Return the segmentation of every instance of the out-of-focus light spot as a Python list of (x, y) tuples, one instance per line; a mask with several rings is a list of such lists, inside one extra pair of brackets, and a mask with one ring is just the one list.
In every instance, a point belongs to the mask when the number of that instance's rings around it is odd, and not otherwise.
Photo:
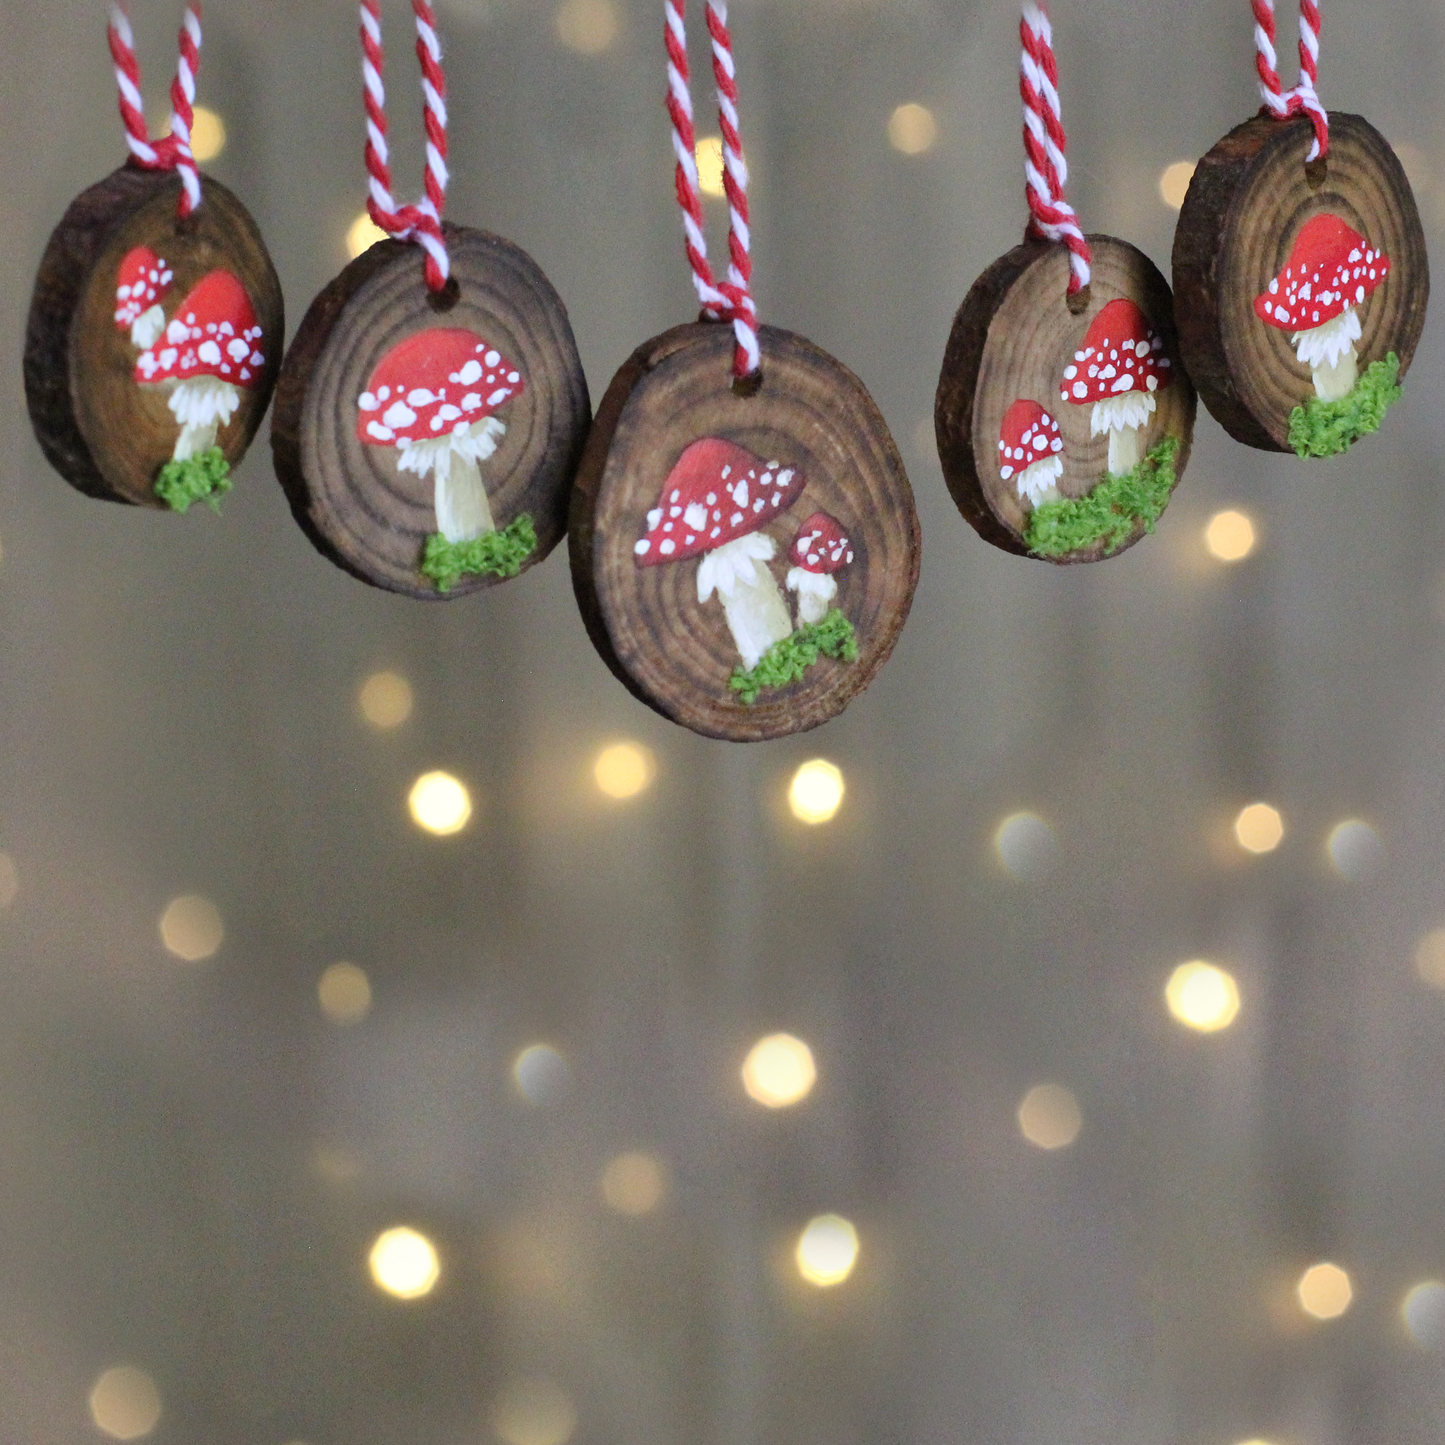
[(696, 141), (695, 156), (698, 172), (700, 191), (707, 196), (719, 199), (725, 195), (723, 150), (721, 136), (703, 136)]
[(380, 671), (369, 676), (358, 691), (358, 706), (365, 721), (372, 726), (382, 730), (394, 729), (407, 721), (411, 715), (414, 703), (412, 688), (406, 678), (392, 671)]
[(369, 1255), (369, 1267), (373, 1280), (379, 1288), (399, 1299), (410, 1300), (423, 1297), (432, 1291), (440, 1277), (440, 1263), (434, 1246), (428, 1238), (410, 1227), (398, 1226), (385, 1231), (376, 1238)]
[(939, 131), (938, 124), (932, 112), (921, 104), (910, 102), (899, 105), (891, 114), (887, 128), (889, 140), (894, 149), (905, 155), (919, 155), (929, 150), (937, 142)]
[(220, 947), (224, 936), (224, 927), (218, 910), (208, 899), (195, 895), (185, 895), (171, 901), (161, 915), (159, 929), (164, 946), (174, 956), (188, 962), (197, 962), (213, 956)]
[(1351, 819), (1339, 823), (1329, 834), (1326, 847), (1332, 865), (1339, 875), (1351, 881), (1361, 881), (1378, 872), (1384, 861), (1384, 846), (1375, 830), (1363, 821)]
[(749, 1097), (768, 1108), (777, 1109), (798, 1103), (810, 1093), (816, 1081), (816, 1064), (807, 1042), (786, 1033), (778, 1033), (761, 1038), (749, 1052), (742, 1067), (742, 1081)]
[(18, 869), (13, 857), (6, 853), (0, 853), (0, 910), (7, 909), (13, 905), (18, 895), (20, 883)]
[(1172, 973), (1165, 990), (1166, 1002), (1170, 1012), (1178, 1022), (1199, 1032), (1208, 1033), (1228, 1028), (1240, 1010), (1240, 997), (1235, 979), (1226, 971), (1203, 960), (1193, 960), (1179, 965)]
[(1039, 1148), (1051, 1151), (1069, 1146), (1077, 1139), (1082, 1123), (1082, 1115), (1076, 1098), (1070, 1090), (1054, 1084), (1039, 1084), (1030, 1089), (1021, 1101), (1017, 1114), (1020, 1129), (1025, 1139)]
[(1435, 929), (1425, 934), (1418, 943), (1415, 952), (1415, 962), (1418, 973), (1423, 981), (1438, 989), (1445, 990), (1445, 929)]
[(610, 48), (616, 39), (619, 28), (619, 17), (617, 7), (612, 0), (567, 0), (556, 13), (555, 22), (556, 34), (563, 45), (577, 53), (588, 55), (600, 54)]
[(1347, 1271), (1332, 1262), (1325, 1261), (1313, 1265), (1304, 1271), (1296, 1287), (1296, 1292), (1302, 1309), (1312, 1317), (1321, 1320), (1332, 1320), (1344, 1314), (1352, 1302), (1353, 1290)]
[(327, 967), (320, 976), (317, 987), (320, 1008), (330, 1021), (341, 1026), (353, 1026), (363, 1021), (371, 1009), (372, 993), (367, 974), (356, 963), (338, 962)]
[(811, 825), (822, 824), (833, 819), (841, 806), (845, 792), (844, 778), (839, 768), (824, 759), (814, 759), (802, 764), (795, 773), (789, 788), (788, 799), (791, 811), (798, 820)]
[(1253, 552), (1257, 540), (1255, 527), (1251, 518), (1243, 512), (1231, 509), (1215, 513), (1205, 527), (1204, 536), (1205, 546), (1212, 556), (1223, 562), (1235, 562), (1246, 558)]
[(450, 836), (464, 829), (472, 814), (472, 802), (467, 788), (455, 777), (443, 771), (432, 771), (416, 779), (409, 795), (410, 812), (418, 826), (438, 836)]
[(1176, 211), (1181, 209), (1196, 167), (1196, 161), (1185, 160), (1172, 163), (1164, 168), (1159, 177), (1159, 194), (1165, 205)]
[(1433, 1280), (1417, 1283), (1408, 1290), (1402, 1301), (1401, 1312), (1407, 1330), (1412, 1338), (1422, 1347), (1433, 1350), (1445, 1350), (1445, 1285)]
[(151, 1375), (133, 1366), (118, 1366), (103, 1371), (92, 1388), (89, 1398), (90, 1413), (97, 1428), (116, 1439), (129, 1442), (149, 1434), (158, 1423), (162, 1410), (159, 1393)]
[(573, 1403), (565, 1390), (547, 1379), (516, 1381), (506, 1386), (492, 1408), (491, 1417), (496, 1435), (507, 1445), (565, 1445), (576, 1429), (577, 1417)]
[(361, 1171), (361, 1162), (357, 1156), (348, 1150), (327, 1144), (320, 1144), (313, 1150), (312, 1163), (317, 1173), (328, 1183), (334, 1185), (346, 1184), (357, 1178)]
[(826, 1214), (812, 1219), (801, 1233), (795, 1251), (795, 1260), (800, 1274), (805, 1281), (819, 1287), (834, 1287), (847, 1279), (854, 1269), (860, 1248), (858, 1236), (854, 1225), (844, 1217), (834, 1214)]
[(377, 227), (367, 212), (362, 212), (353, 221), (347, 231), (346, 246), (349, 256), (354, 259), (364, 254), (376, 243), (387, 238), (387, 233)]
[(1041, 881), (1050, 875), (1057, 859), (1058, 847), (1056, 836), (1048, 824), (1033, 813), (1019, 811), (1004, 818), (995, 832), (993, 844), (998, 859), (1008, 873), (1020, 881)]
[(661, 1204), (668, 1191), (668, 1172), (661, 1160), (646, 1152), (628, 1152), (615, 1157), (604, 1167), (600, 1182), (602, 1195), (609, 1207), (625, 1215), (638, 1217), (651, 1213)]
[(520, 1093), (532, 1104), (547, 1104), (560, 1097), (566, 1090), (570, 1082), (570, 1070), (563, 1054), (547, 1044), (534, 1044), (523, 1049), (516, 1057), (512, 1071), (514, 1081)]
[(1263, 802), (1257, 802), (1244, 807), (1235, 820), (1234, 829), (1235, 836), (1240, 846), (1250, 853), (1261, 854), (1270, 852), (1278, 847), (1284, 836), (1283, 820), (1277, 809)]
[(593, 771), (596, 785), (604, 795), (617, 800), (626, 800), (635, 797), (647, 789), (653, 779), (655, 768), (654, 756), (648, 748), (634, 742), (626, 741), (613, 744), (601, 750), (595, 761)]
[(218, 157), (225, 148), (227, 137), (226, 127), (221, 117), (215, 111), (197, 104), (193, 109), (193, 121), (191, 131), (191, 149), (196, 160), (203, 164)]

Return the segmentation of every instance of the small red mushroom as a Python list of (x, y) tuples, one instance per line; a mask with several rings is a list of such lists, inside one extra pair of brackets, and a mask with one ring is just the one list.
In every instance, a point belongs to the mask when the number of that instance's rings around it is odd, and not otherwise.
[(161, 303), (171, 288), (175, 276), (169, 265), (147, 246), (138, 246), (128, 252), (120, 264), (117, 281), (115, 320), (118, 330), (129, 330), (131, 343), (141, 350), (147, 350), (158, 340), (165, 327), (164, 312)]
[(1003, 419), (998, 447), (1000, 454), (1000, 477), (1006, 482), (1015, 477), (1018, 496), (1035, 507), (1047, 500), (1057, 500), (1059, 496), (1055, 485), (1063, 470), (1062, 450), (1063, 446), (1059, 425), (1038, 402), (1019, 398), (1010, 406)]
[(1285, 267), (1254, 302), (1256, 314), (1269, 325), (1292, 333), (1299, 361), (1311, 368), (1315, 393), (1326, 402), (1348, 395), (1357, 382), (1358, 372), (1355, 345), (1363, 335), (1357, 309), (1384, 280), (1391, 270), (1388, 256), (1370, 247), (1366, 239), (1335, 215), (1324, 213), (1312, 217), (1301, 229)]
[(414, 334), (396, 345), (379, 361), (358, 401), (357, 435), (364, 444), (399, 448), (398, 468), (422, 476), (434, 472), (434, 505), (439, 534), (450, 543), (471, 540), (496, 530), (478, 463), (492, 456), (507, 426), (493, 413), (524, 390), (525, 383), (516, 365), (476, 333), (463, 328), (434, 328)]
[(745, 668), (751, 670), (768, 649), (793, 631), (787, 608), (769, 566), (776, 550), (773, 538), (762, 530), (771, 519), (787, 510), (804, 489), (805, 479), (798, 469), (763, 461), (739, 445), (710, 436), (689, 444), (671, 469), (656, 506), (647, 513), (645, 534), (634, 544), (635, 563), (640, 567), (666, 564), (702, 556), (697, 575), (698, 604), (706, 603), (715, 590), (720, 596), (731, 632)]
[(1171, 360), (1163, 354), (1163, 342), (1134, 301), (1119, 297), (1105, 305), (1088, 328), (1081, 348), (1064, 371), (1061, 399), (1079, 406), (1092, 404), (1091, 435), (1109, 433), (1107, 472), (1117, 475), (1129, 473), (1140, 461), (1138, 429), (1144, 426), (1157, 407), (1153, 393), (1171, 384)]
[(852, 563), (854, 556), (852, 543), (839, 522), (827, 513), (820, 511), (811, 515), (802, 525), (789, 551), (790, 560), (795, 563), (786, 576), (786, 589), (798, 592), (798, 620), (800, 625), (822, 622), (837, 591), (837, 583), (833, 575)]
[(215, 447), (218, 428), (227, 423), (241, 402), (242, 391), (256, 387), (266, 360), (260, 351), (263, 333), (243, 284), (227, 270), (215, 270), (207, 274), (186, 297), (163, 334), (138, 359), (134, 374), (136, 382), (170, 390), (169, 407), (182, 427), (172, 458), (183, 462)]

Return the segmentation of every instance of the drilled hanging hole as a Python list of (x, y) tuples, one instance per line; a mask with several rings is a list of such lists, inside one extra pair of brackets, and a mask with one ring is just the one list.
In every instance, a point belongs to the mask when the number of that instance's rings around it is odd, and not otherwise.
[(441, 313), (449, 312), (458, 304), (460, 297), (460, 286), (455, 276), (450, 276), (440, 291), (428, 290), (427, 301), (432, 310)]
[(1066, 304), (1071, 314), (1077, 316), (1086, 312), (1090, 304), (1091, 296), (1091, 286), (1087, 283), (1075, 293), (1066, 294)]
[(1312, 190), (1319, 190), (1325, 183), (1328, 177), (1328, 158), (1323, 156), (1305, 163), (1305, 174), (1307, 183)]
[(734, 378), (731, 384), (733, 393), (742, 398), (750, 398), (755, 396), (760, 392), (763, 382), (763, 375), (761, 369), (747, 376)]

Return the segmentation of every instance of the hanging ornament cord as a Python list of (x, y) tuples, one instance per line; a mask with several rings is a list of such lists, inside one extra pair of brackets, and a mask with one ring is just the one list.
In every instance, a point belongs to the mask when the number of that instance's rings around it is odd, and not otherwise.
[(668, 107), (676, 157), (676, 194), (682, 212), (687, 256), (705, 318), (732, 323), (735, 335), (734, 382), (756, 385), (761, 369), (757, 312), (752, 293), (747, 170), (739, 131), (736, 75), (725, 0), (706, 0), (706, 22), (710, 34), (722, 137), (723, 182), (729, 209), (729, 265), (727, 282), (718, 281), (709, 263), (696, 156), (696, 144), (685, 28), (686, 0), (666, 0), (666, 45), (668, 60)]
[(119, 93), (119, 104), (132, 161), (144, 169), (158, 171), (177, 170), (183, 183), (177, 213), (182, 220), (198, 209), (202, 197), (199, 173), (190, 144), (202, 36), (199, 4), (187, 6), (179, 34), (179, 56), (177, 74), (171, 86), (171, 135), (151, 142), (144, 114), (139, 64), (135, 52), (133, 32), (125, 9), (118, 3), (111, 7), (108, 37)]
[(369, 179), (368, 212), (374, 224), (392, 238), (418, 244), (425, 250), (425, 282), (434, 293), (446, 289), (450, 276), (450, 263), (442, 225), (449, 174), (448, 159), (446, 84), (433, 6), (426, 0), (412, 0), (425, 105), (426, 149), (425, 194), (416, 204), (398, 207), (392, 196), (383, 75), (384, 61), (379, 0), (360, 0), (362, 63), (368, 136), (365, 155)]
[(1026, 0), (1022, 8), (1020, 92), (1023, 104), (1026, 192), (1030, 216), (1025, 238), (1060, 243), (1068, 247), (1070, 274), (1066, 295), (1076, 297), (1089, 285), (1091, 274), (1091, 251), (1063, 191), (1067, 179), (1066, 136), (1062, 125), (1057, 68), (1048, 16), (1042, 5)]
[(1326, 159), (1329, 147), (1328, 115), (1316, 92), (1321, 16), (1316, 0), (1300, 0), (1299, 46), (1300, 82), (1295, 88), (1283, 92), (1277, 66), (1275, 14), (1273, 0), (1251, 0), (1255, 23), (1256, 66), (1264, 107), (1274, 119), (1283, 120), (1302, 113), (1309, 115), (1315, 134), (1314, 142), (1306, 158), (1307, 162)]

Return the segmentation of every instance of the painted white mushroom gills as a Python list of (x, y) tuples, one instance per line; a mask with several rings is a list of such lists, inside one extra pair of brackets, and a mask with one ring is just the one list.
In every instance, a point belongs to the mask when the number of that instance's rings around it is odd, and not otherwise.
[(839, 522), (827, 512), (813, 513), (802, 525), (790, 549), (789, 555), (794, 564), (787, 575), (786, 587), (797, 594), (799, 626), (822, 622), (838, 590), (835, 573), (852, 563), (854, 554), (851, 543)]
[(1000, 478), (1006, 482), (1014, 479), (1018, 497), (1036, 507), (1045, 502), (1061, 499), (1056, 484), (1063, 471), (1062, 444), (1059, 423), (1036, 402), (1019, 398), (1009, 408), (1002, 420), (998, 445)]
[(175, 276), (168, 264), (149, 247), (141, 246), (132, 249), (123, 259), (118, 270), (115, 319), (118, 328), (129, 333), (132, 344), (143, 352), (155, 345), (167, 327), (162, 302), (171, 289)]

